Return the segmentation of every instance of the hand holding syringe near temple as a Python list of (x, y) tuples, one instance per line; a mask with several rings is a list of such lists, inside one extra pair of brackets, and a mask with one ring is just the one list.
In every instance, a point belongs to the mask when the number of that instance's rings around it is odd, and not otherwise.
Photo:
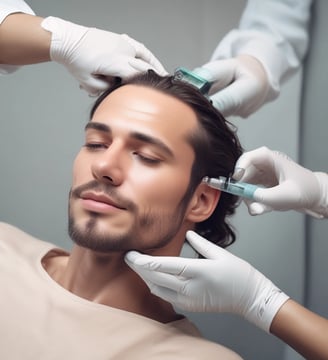
[(282, 211), (293, 210), (306, 213), (320, 219), (328, 216), (328, 174), (321, 172), (313, 172), (297, 164), (286, 155), (280, 152), (273, 151), (265, 147), (262, 147), (257, 149), (243, 154), (237, 162), (233, 179), (223, 177), (215, 178), (205, 178), (202, 180), (210, 186), (221, 190), (244, 198), (250, 214), (253, 215), (259, 215), (274, 210)]

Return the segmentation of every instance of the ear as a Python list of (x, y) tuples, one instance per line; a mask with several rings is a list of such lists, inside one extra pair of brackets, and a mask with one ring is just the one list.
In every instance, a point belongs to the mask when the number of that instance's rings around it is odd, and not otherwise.
[(187, 219), (195, 223), (201, 222), (205, 220), (211, 216), (215, 209), (220, 199), (221, 191), (210, 187), (206, 184), (202, 182), (197, 188), (189, 204), (186, 214), (186, 219)]

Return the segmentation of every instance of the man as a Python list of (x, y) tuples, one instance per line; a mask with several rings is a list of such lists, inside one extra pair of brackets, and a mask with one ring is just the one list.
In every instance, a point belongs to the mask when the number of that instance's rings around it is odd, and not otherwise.
[(48, 243), (42, 242), (6, 224), (1, 225), (1, 238), (0, 286), (6, 290), (0, 300), (2, 327), (0, 331), (0, 356), (5, 359), (177, 359), (240, 359), (238, 355), (224, 347), (201, 338), (197, 330), (187, 319), (176, 313), (170, 304), (151, 294), (146, 285), (125, 263), (124, 256), (127, 251), (133, 249), (152, 255), (175, 256), (180, 253), (187, 230), (196, 229), (223, 246), (234, 240), (234, 235), (225, 218), (233, 212), (237, 200), (229, 194), (223, 194), (201, 182), (204, 176), (229, 175), (241, 151), (237, 138), (224, 119), (197, 90), (171, 77), (163, 78), (150, 71), (115, 86), (100, 97), (91, 111), (91, 120), (86, 126), (85, 143), (76, 158), (73, 169), (73, 178), (69, 201), (69, 233), (75, 243), (70, 254)]

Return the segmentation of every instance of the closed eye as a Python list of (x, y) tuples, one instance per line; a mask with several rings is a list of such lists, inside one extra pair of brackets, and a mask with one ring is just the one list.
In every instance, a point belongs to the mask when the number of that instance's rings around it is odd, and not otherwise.
[(108, 146), (106, 144), (102, 143), (87, 143), (83, 146), (90, 150), (96, 150), (103, 149), (107, 149)]
[(160, 159), (147, 156), (144, 155), (138, 152), (137, 152), (132, 153), (136, 156), (143, 162), (153, 165), (159, 164), (162, 160), (160, 160)]

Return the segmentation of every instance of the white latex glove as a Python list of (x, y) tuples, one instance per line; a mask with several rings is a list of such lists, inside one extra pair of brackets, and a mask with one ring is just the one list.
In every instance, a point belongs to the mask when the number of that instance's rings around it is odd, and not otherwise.
[(94, 28), (90, 28), (79, 25), (54, 17), (48, 17), (43, 20), (41, 25), (46, 30), (52, 33), (50, 52), (51, 59), (65, 66), (69, 71), (80, 83), (80, 87), (87, 91), (90, 95), (94, 96), (98, 95), (108, 87), (112, 77), (119, 77), (124, 78), (132, 75), (136, 73), (152, 69), (161, 75), (166, 75), (167, 73), (161, 64), (151, 52), (142, 44), (124, 34), (122, 35)]
[(187, 238), (192, 247), (206, 259), (191, 259), (175, 257), (154, 257), (133, 251), (126, 254), (126, 262), (133, 270), (137, 272), (150, 288), (151, 292), (178, 307), (188, 311), (230, 313), (238, 314), (268, 332), (273, 318), (279, 309), (289, 297), (279, 290), (271, 281), (245, 261), (208, 241), (192, 231), (187, 231)]
[(313, 172), (301, 166), (296, 163), (283, 153), (271, 150), (266, 147), (262, 147), (255, 150), (244, 153), (238, 160), (235, 167), (234, 179), (246, 182), (263, 185), (269, 189), (261, 188), (256, 190), (254, 194), (255, 201), (244, 200), (251, 215), (257, 215), (274, 210), (288, 210), (293, 209), (307, 213), (318, 218), (328, 217), (328, 174), (321, 172)]
[(247, 55), (240, 55), (234, 58), (213, 61), (193, 70), (199, 75), (203, 77), (207, 80), (213, 83), (209, 93), (212, 103), (224, 116), (235, 115), (243, 117), (247, 117), (261, 107), (267, 99), (270, 88), (268, 77), (261, 63), (254, 57)]

